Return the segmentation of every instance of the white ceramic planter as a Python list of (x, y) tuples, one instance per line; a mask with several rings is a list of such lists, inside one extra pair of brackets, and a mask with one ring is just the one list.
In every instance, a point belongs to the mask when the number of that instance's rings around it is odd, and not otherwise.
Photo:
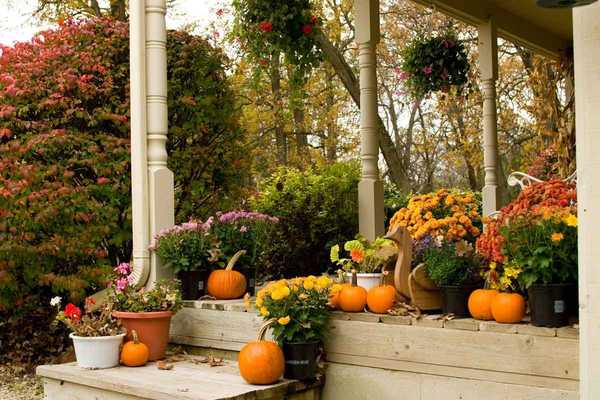
[[(380, 284), (382, 273), (357, 273), (357, 285), (363, 287), (368, 291), (370, 288), (378, 286)], [(346, 273), (346, 280), (350, 283), (352, 280), (352, 273)]]
[(77, 336), (71, 333), (70, 337), (73, 341), (77, 363), (81, 368), (98, 369), (112, 368), (119, 365), (120, 347), (125, 336), (124, 333), (114, 336), (86, 337)]

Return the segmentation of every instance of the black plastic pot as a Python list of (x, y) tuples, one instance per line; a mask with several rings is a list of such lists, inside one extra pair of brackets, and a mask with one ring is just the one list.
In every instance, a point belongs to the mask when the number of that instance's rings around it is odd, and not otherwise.
[(458, 317), (466, 317), (470, 316), (468, 308), (468, 300), (471, 293), (475, 290), (481, 287), (481, 285), (465, 285), (461, 286), (442, 286), (440, 287), (442, 299), (442, 312), (445, 314), (453, 314)]
[(182, 300), (196, 300), (205, 295), (206, 293), (206, 288), (209, 271), (205, 270), (198, 271), (180, 271), (177, 276), (181, 283)]
[(285, 368), (284, 377), (288, 379), (305, 380), (315, 378), (317, 371), (318, 363), (317, 359), (320, 353), (320, 342), (310, 342), (306, 343), (283, 343), (283, 349), (285, 360)]
[(568, 304), (573, 301), (572, 291), (573, 285), (569, 284), (549, 284), (547, 285), (532, 285), (528, 290), (530, 311), (531, 313), (531, 321), (534, 326), (549, 327), (559, 327), (569, 325), (569, 312), (573, 308)]
[(244, 275), (246, 279), (247, 285), (247, 292), (251, 296), (255, 296), (256, 280), (256, 270), (254, 267), (250, 267), (243, 265), (235, 268), (238, 271)]

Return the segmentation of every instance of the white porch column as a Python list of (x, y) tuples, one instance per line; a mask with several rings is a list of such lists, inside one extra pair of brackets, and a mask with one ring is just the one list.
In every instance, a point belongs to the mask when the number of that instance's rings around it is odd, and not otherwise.
[(146, 85), (145, 42), (145, 5), (143, 0), (131, 0), (130, 5), (130, 73), (131, 141), (131, 173), (132, 207), (133, 251), (132, 257), (133, 271), (136, 285), (144, 285), (148, 278), (150, 270), (150, 257), (148, 249), (150, 237), (149, 225), (147, 160), (146, 127)]
[(481, 79), (481, 88), (483, 100), (483, 138), (485, 182), (482, 192), (483, 202), (483, 215), (487, 216), (499, 209), (498, 171), (498, 147), (496, 101), (496, 82), (498, 74), (497, 34), (494, 22), (490, 19), (478, 26), (479, 60)]
[(378, 162), (379, 148), (377, 135), (378, 123), (377, 79), (376, 70), (376, 46), (380, 39), (379, 24), (379, 0), (355, 0), (356, 39), (359, 50), (360, 88), (360, 121), (361, 143), (362, 174), (358, 189), (359, 223), (359, 233), (370, 241), (384, 233), (384, 203), (383, 184), (379, 176)]
[[(150, 235), (151, 239), (162, 229), (171, 227), (174, 223), (174, 175), (167, 167), (167, 156), (166, 146), (168, 127), (167, 96), (167, 64), (166, 41), (167, 34), (165, 17), (166, 13), (166, 0), (146, 0), (145, 8), (146, 22), (146, 94), (147, 116), (148, 188), (149, 216)], [(151, 285), (158, 280), (171, 276), (170, 271), (162, 267), (157, 256), (153, 254), (151, 260), (151, 268), (147, 285)]]
[(600, 235), (600, 158), (598, 154), (600, 150), (600, 2), (590, 5), (573, 9), (575, 84), (577, 160), (578, 185), (578, 204), (579, 224), (578, 231), (579, 253), (580, 340), (580, 400), (600, 400), (600, 247), (597, 243), (597, 239)]

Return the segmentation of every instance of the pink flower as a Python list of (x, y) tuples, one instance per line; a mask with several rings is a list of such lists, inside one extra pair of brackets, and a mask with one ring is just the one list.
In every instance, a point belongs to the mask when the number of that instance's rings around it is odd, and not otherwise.
[(216, 15), (218, 16), (222, 16), (224, 14), (224, 10), (221, 8), (220, 8), (216, 11)]
[(105, 177), (99, 177), (97, 180), (97, 184), (100, 185), (104, 185), (108, 183), (109, 183), (109, 179)]
[(431, 66), (427, 66), (422, 69), (422, 70), (424, 74), (428, 75), (432, 73), (432, 68)]
[(248, 231), (248, 227), (244, 225), (240, 227), (239, 231), (243, 233), (247, 232)]
[(129, 284), (129, 282), (127, 278), (125, 277), (123, 278), (119, 278), (116, 282), (116, 289), (118, 292), (122, 292)]
[(131, 267), (129, 263), (121, 263), (113, 269), (113, 270), (121, 275), (126, 276), (130, 274), (131, 272)]

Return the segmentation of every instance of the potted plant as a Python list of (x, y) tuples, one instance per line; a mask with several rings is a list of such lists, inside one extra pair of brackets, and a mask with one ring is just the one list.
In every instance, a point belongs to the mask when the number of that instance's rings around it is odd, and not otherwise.
[(442, 309), (445, 314), (453, 314), (457, 316), (469, 316), (468, 303), (469, 297), (473, 291), (480, 287), (478, 273), (480, 269), (481, 262), (475, 253), (473, 245), (464, 240), (454, 241), (445, 241), (441, 236), (437, 240), (433, 241), (431, 246), (424, 250), (422, 257), (429, 278), (440, 288), (442, 296)]
[(517, 280), (521, 289), (528, 292), (533, 325), (558, 327), (568, 324), (569, 316), (576, 313), (578, 307), (577, 300), (577, 198), (576, 183), (555, 179), (532, 184), (526, 187), (513, 202), (502, 208), (497, 216), (486, 224), (486, 229), (477, 241), (477, 251), (500, 270), (507, 265), (515, 265), (521, 272)]
[(522, 321), (526, 311), (526, 304), (525, 299), (522, 294), (518, 292), (518, 279), (523, 270), (515, 262), (506, 262), (502, 264), (491, 262), (488, 267), (487, 271), (483, 271), (486, 289), (482, 289), (474, 291), (469, 299), (469, 309), (472, 315), (476, 319), (481, 319), (494, 320), (500, 323), (517, 323)]
[(162, 231), (156, 236), (150, 250), (155, 252), (167, 268), (170, 268), (181, 282), (182, 288), (182, 299), (187, 300), (196, 300), (206, 293), (206, 283), (210, 270), (211, 253), (215, 251), (209, 231), (211, 219), (204, 223), (192, 220), (190, 222), (184, 223)]
[(451, 86), (459, 87), (468, 82), (469, 63), (467, 50), (463, 43), (451, 32), (446, 32), (442, 34), (428, 37), (417, 36), (403, 49), (401, 67), (402, 73), (401, 78), (405, 80), (408, 88), (415, 98), (422, 98), (432, 92), (439, 91), (448, 91)]
[(373, 241), (369, 241), (359, 235), (357, 239), (349, 241), (344, 244), (344, 249), (348, 254), (350, 258), (340, 258), (340, 245), (331, 246), (330, 257), (331, 261), (342, 267), (345, 272), (348, 281), (352, 281), (352, 270), (356, 270), (357, 274), (357, 284), (367, 290), (380, 285), (382, 269), (392, 262), (397, 255), (398, 250), (394, 241), (381, 237), (378, 238)]
[(278, 218), (257, 212), (245, 211), (239, 211), (219, 212), (211, 221), (211, 232), (217, 245), (213, 253), (213, 261), (223, 269), (239, 250), (246, 250), (239, 258), (237, 270), (245, 276), (247, 285), (247, 290), (250, 295), (254, 295), (256, 284), (256, 268), (258, 260), (263, 251), (264, 242), (268, 239), (270, 227), (279, 222)]
[(256, 307), (263, 318), (267, 321), (274, 318), (278, 321), (272, 325), (273, 336), (282, 348), (285, 356), (285, 377), (291, 379), (310, 379), (316, 375), (318, 358), (330, 316), (330, 311), (328, 304), (332, 282), (330, 278), (326, 276), (319, 277), (309, 276), (277, 281), (269, 284), (258, 292), (256, 300)]
[(511, 239), (505, 241), (503, 253), (509, 261), (519, 266), (522, 270), (518, 278), (521, 288), (528, 292), (532, 324), (537, 326), (556, 327), (569, 325), (569, 310), (575, 306), (569, 303), (573, 300), (572, 292), (577, 282), (578, 264), (577, 241), (577, 218), (573, 210), (561, 208), (546, 208), (537, 212), (515, 217), (500, 230), (503, 237)]
[[(78, 307), (71, 303), (67, 304), (64, 310), (58, 312), (56, 319), (66, 325), (72, 332), (69, 336), (73, 341), (76, 358), (78, 365), (83, 368), (98, 369), (111, 368), (119, 365), (120, 346), (126, 333), (117, 320), (113, 319), (110, 305), (106, 305), (98, 310), (92, 311), (95, 301), (91, 297), (86, 299), (85, 306), (85, 313)], [(51, 305), (60, 308), (61, 297), (56, 297), (51, 300)]]
[(151, 289), (141, 288), (139, 289), (130, 285), (128, 279), (131, 269), (128, 264), (121, 264), (115, 268), (117, 275), (110, 287), (111, 293), (109, 297), (114, 309), (113, 314), (127, 330), (129, 339), (133, 340), (132, 331), (136, 331), (140, 341), (149, 347), (149, 362), (164, 358), (165, 350), (168, 342), (171, 318), (182, 306), (179, 284), (176, 280), (165, 280), (155, 283)]

